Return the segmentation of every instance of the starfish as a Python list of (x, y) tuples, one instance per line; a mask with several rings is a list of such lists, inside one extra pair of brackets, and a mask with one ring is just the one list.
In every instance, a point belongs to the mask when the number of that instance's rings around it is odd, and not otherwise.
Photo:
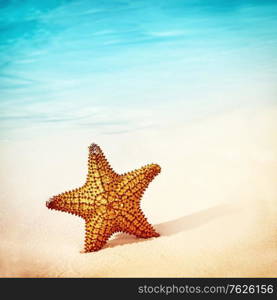
[(92, 143), (89, 147), (88, 170), (87, 178), (85, 183), (82, 187), (62, 193), (49, 199), (46, 203), (47, 208), (66, 212), (81, 217), (85, 220), (85, 252), (99, 251), (105, 245), (110, 236), (116, 232), (123, 232), (134, 235), (139, 238), (145, 238), (158, 237), (159, 235), (145, 217), (140, 207), (140, 201), (145, 190), (153, 179), (161, 170), (160, 166), (156, 164), (150, 164), (136, 170), (120, 175), (113, 171), (99, 146)]

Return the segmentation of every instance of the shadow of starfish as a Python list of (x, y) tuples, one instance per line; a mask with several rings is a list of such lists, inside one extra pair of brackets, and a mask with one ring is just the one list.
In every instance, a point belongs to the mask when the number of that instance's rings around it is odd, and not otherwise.
[[(160, 233), (161, 237), (164, 236), (169, 236), (188, 230), (201, 226), (217, 218), (234, 213), (237, 209), (233, 206), (228, 204), (222, 204), (204, 210), (169, 221), (154, 225), (155, 230)], [(103, 248), (112, 248), (120, 245), (129, 244), (148, 241), (150, 239), (139, 239), (134, 236), (123, 233), (118, 233), (114, 239), (110, 240), (108, 244)]]

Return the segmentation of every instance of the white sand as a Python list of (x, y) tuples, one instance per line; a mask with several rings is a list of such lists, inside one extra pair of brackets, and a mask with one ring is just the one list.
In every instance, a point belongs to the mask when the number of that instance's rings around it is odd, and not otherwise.
[[(33, 277), (57, 276), (72, 277), (163, 277), (184, 277), (277, 276), (277, 147), (276, 130), (277, 110), (275, 106), (261, 109), (245, 109), (192, 122), (186, 125), (176, 124), (168, 127), (129, 134), (94, 136), (87, 134), (80, 136), (76, 134), (25, 141), (1, 142), (1, 153), (0, 264), (0, 276)], [(160, 238), (148, 240), (139, 240), (131, 236), (116, 234), (103, 250), (95, 253), (83, 254), (84, 225), (82, 219), (65, 213), (47, 210), (44, 203), (50, 196), (79, 186), (84, 182), (86, 175), (87, 147), (93, 141), (101, 146), (114, 169), (118, 172), (125, 172), (152, 162), (162, 165), (162, 172), (150, 185), (142, 200), (142, 207), (149, 220), (161, 234)]]

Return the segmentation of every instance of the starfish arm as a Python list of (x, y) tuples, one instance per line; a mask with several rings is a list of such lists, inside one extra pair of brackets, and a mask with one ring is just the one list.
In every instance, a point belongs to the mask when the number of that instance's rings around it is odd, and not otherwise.
[(108, 190), (112, 190), (114, 188), (114, 184), (118, 180), (120, 176), (112, 169), (99, 146), (95, 144), (91, 144), (89, 148), (88, 168), (88, 172), (86, 185), (88, 185), (93, 189), (91, 190), (98, 194)]
[(47, 203), (47, 207), (51, 209), (62, 211), (73, 214), (78, 216), (85, 217), (88, 215), (90, 215), (94, 212), (95, 208), (95, 204), (92, 202), (88, 191), (85, 187), (81, 187), (70, 191), (68, 191), (53, 197), (49, 199)]
[(138, 169), (127, 173), (122, 175), (122, 180), (121, 178), (120, 182), (117, 187), (118, 194), (122, 197), (123, 200), (132, 197), (136, 202), (140, 202), (139, 201), (149, 184), (154, 178), (157, 174), (159, 174), (161, 169), (159, 165), (155, 164), (151, 164)]
[(85, 232), (86, 230), (85, 237), (85, 252), (91, 252), (100, 250), (105, 244), (109, 238), (115, 231), (115, 229), (110, 221), (105, 219), (102, 216), (96, 215), (93, 217), (85, 220)]
[(152, 225), (148, 222), (142, 211), (139, 209), (136, 211), (130, 212), (126, 212), (123, 214), (117, 217), (117, 225), (120, 230), (127, 233), (132, 234), (140, 238), (148, 238), (161, 236), (155, 230)]

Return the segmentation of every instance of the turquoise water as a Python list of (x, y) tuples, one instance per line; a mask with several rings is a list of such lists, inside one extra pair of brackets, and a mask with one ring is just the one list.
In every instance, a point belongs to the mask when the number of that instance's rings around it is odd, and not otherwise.
[(95, 1), (50, 1), (18, 1), (1, 1), (0, 3), (0, 34), (1, 38), (0, 51), (0, 138), (27, 137), (33, 134), (50, 134), (54, 131), (86, 130), (106, 134), (111, 134), (142, 129), (169, 124), (177, 119), (184, 121), (210, 113), (215, 113), (240, 107), (276, 103), (277, 37), (277, 1), (232, 0), (228, 1), (210, 0), (163, 0), (119, 1), (115, 0)]

